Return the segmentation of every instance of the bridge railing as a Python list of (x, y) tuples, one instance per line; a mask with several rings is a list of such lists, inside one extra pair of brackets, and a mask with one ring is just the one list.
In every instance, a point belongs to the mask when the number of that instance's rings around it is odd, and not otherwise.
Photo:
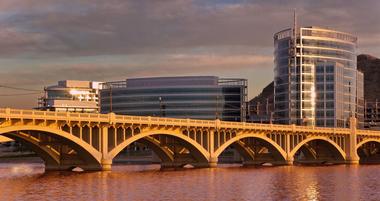
[(108, 116), (107, 114), (103, 114), (81, 113), (74, 113), (64, 112), (50, 111), (28, 110), (15, 109), (5, 108), (0, 108), (0, 117), (14, 118), (27, 119), (47, 119), (51, 118), (59, 120), (65, 120), (69, 118), (71, 119), (75, 119), (79, 120), (84, 119), (89, 119), (89, 118), (93, 119), (95, 118), (102, 121), (106, 121), (108, 120)]
[[(24, 119), (53, 120), (60, 120), (65, 121), (69, 120), (74, 121), (91, 121), (111, 123), (122, 123), (145, 124), (170, 125), (174, 126), (203, 127), (209, 128), (250, 129), (270, 130), (274, 132), (278, 131), (305, 132), (328, 133), (347, 134), (351, 133), (349, 128), (332, 128), (308, 126), (285, 125), (273, 124), (248, 123), (244, 122), (232, 122), (216, 120), (207, 120), (183, 119), (159, 117), (139, 116), (117, 115), (113, 113), (107, 114), (83, 113), (75, 113), (51, 111), (27, 110), (4, 108), (0, 108), (0, 118)], [(357, 130), (357, 134), (368, 135), (380, 135), (380, 131), (364, 130)]]
[(360, 135), (380, 135), (380, 131), (370, 130), (357, 130), (357, 134)]
[(4, 108), (0, 108), (0, 117), (11, 118), (27, 119), (31, 119), (52, 120), (65, 120), (88, 121), (88, 120), (102, 122), (110, 122), (110, 116), (115, 123), (122, 123), (126, 122), (144, 124), (150, 123), (163, 124), (163, 123), (170, 124), (178, 125), (189, 124), (195, 124), (204, 126), (211, 127), (215, 125), (215, 121), (205, 120), (184, 119), (166, 118), (159, 117), (137, 116), (120, 115), (110, 114), (79, 113), (62, 112), (52, 111), (26, 110), (5, 108)]

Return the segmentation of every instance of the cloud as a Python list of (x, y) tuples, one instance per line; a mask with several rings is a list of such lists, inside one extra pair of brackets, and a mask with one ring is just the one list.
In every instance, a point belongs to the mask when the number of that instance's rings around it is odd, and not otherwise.
[[(263, 87), (273, 79), (273, 34), (292, 25), (292, 9), (297, 8), (299, 24), (306, 26), (314, 25), (327, 27), (352, 33), (359, 37), (358, 52), (380, 56), (380, 41), (378, 40), (380, 32), (380, 1), (376, 0), (355, 1), (351, 0), (323, 0), (319, 1), (299, 0), (268, 0), (264, 1), (246, 0), (213, 0), (209, 1), (197, 0), (113, 0), (102, 1), (76, 0), (71, 1), (57, 0), (1, 0), (0, 5), (0, 84), (8, 84), (38, 88), (55, 83), (59, 80), (68, 79), (75, 79), (109, 81), (142, 76), (206, 75), (217, 75), (223, 77), (242, 77), (250, 79), (250, 97), (254, 96)], [(34, 99), (24, 99), (34, 103)], [(2, 98), (0, 106), (5, 105)], [(8, 103), (16, 102), (9, 99)]]
[(37, 0), (32, 3), (25, 1), (17, 0), (12, 4), (13, 0), (4, 0), (0, 8), (8, 16), (2, 20), (3, 27), (17, 31), (19, 35), (31, 37), (25, 40), (30, 43), (20, 43), (18, 38), (8, 35), (0, 39), (9, 43), (4, 49), (9, 50), (9, 54), (4, 51), (0, 52), (1, 55), (24, 53), (32, 55), (78, 56), (124, 54), (150, 54), (174, 51), (173, 48), (184, 48), (241, 46), (266, 47), (271, 46), (273, 33), (291, 25), (292, 8), (297, 8), (300, 18), (300, 22), (305, 25), (317, 25), (328, 26), (368, 37), (380, 32), (379, 20), (380, 16), (377, 10), (380, 6), (380, 2), (375, 0), (359, 1), (300, 1), (292, 0), (284, 5), (282, 1), (275, 0), (262, 2), (256, 1), (244, 1), (233, 3), (224, 3), (220, 1), (206, 4), (201, 1), (177, 0), (168, 1), (146, 0), (135, 1), (130, 0), (94, 1), (59, 1)]
[(117, 79), (125, 79), (129, 77), (140, 77), (174, 75), (199, 75), (207, 73), (210, 74), (228, 74), (233, 69), (237, 72), (243, 72), (247, 70), (266, 68), (270, 69), (273, 61), (272, 56), (240, 55), (228, 55), (178, 54), (168, 54), (164, 55), (147, 56), (143, 55), (120, 58), (95, 59), (95, 61), (88, 59), (84, 61), (74, 60), (57, 63), (34, 64), (31, 68), (20, 71), (9, 70), (7, 73), (0, 73), (0, 80), (4, 83), (11, 85), (21, 85), (33, 86), (50, 85), (55, 83), (59, 80), (70, 79), (90, 80), (99, 81), (111, 81)]

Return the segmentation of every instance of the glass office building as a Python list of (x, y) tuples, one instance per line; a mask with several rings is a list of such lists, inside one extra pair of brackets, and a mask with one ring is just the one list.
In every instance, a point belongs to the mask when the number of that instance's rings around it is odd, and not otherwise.
[(100, 92), (101, 106), (101, 113), (113, 112), (117, 114), (148, 116), (160, 116), (178, 118), (209, 119), (219, 119), (229, 121), (244, 121), (246, 117), (246, 113), (245, 104), (247, 100), (247, 80), (243, 79), (223, 79), (212, 76), (188, 76), (184, 77), (165, 77), (145, 78), (127, 79), (126, 81), (110, 82), (104, 83)]
[(363, 109), (358, 107), (359, 100), (363, 100), (363, 74), (357, 71), (356, 56), (357, 37), (350, 34), (333, 30), (313, 26), (313, 27), (290, 28), (279, 32), (274, 35), (274, 50), (275, 63), (274, 74), (275, 106), (274, 117), (277, 123), (286, 124), (311, 125), (326, 127), (348, 127), (349, 117), (352, 116), (362, 117), (362, 113)]

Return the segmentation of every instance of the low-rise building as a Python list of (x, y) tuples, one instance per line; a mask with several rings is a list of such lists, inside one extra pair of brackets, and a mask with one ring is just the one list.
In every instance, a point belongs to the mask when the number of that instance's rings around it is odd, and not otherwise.
[(95, 113), (99, 112), (99, 96), (98, 98), (100, 82), (87, 81), (69, 80), (62, 80), (64, 81), (59, 81), (57, 85), (48, 86), (44, 88), (45, 93), (43, 97), (39, 98), (38, 105), (38, 109), (42, 110), (55, 111), (80, 112)]
[(100, 95), (101, 113), (113, 112), (117, 114), (144, 116), (160, 116), (178, 118), (209, 119), (219, 119), (229, 121), (245, 121), (246, 117), (247, 83), (247, 79), (224, 79), (213, 76), (187, 76), (183, 77), (164, 77), (142, 78), (128, 79), (124, 81), (112, 82), (103, 83)]

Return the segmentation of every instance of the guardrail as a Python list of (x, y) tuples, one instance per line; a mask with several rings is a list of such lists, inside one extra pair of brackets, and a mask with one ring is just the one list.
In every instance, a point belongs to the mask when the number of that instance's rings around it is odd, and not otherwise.
[[(21, 119), (57, 120), (85, 121), (113, 123), (124, 123), (147, 124), (182, 126), (189, 126), (215, 128), (224, 128), (247, 129), (256, 129), (278, 131), (287, 131), (302, 132), (330, 133), (334, 134), (338, 133), (343, 134), (348, 134), (352, 131), (348, 128), (332, 128), (308, 126), (285, 125), (273, 124), (248, 123), (244, 122), (232, 122), (216, 120), (206, 120), (184, 119), (170, 118), (162, 117), (140, 116), (118, 115), (113, 113), (105, 114), (83, 113), (75, 113), (51, 111), (28, 110), (5, 108), (0, 108), (0, 118)], [(370, 135), (380, 135), (380, 131), (362, 130), (357, 130), (357, 134)]]

